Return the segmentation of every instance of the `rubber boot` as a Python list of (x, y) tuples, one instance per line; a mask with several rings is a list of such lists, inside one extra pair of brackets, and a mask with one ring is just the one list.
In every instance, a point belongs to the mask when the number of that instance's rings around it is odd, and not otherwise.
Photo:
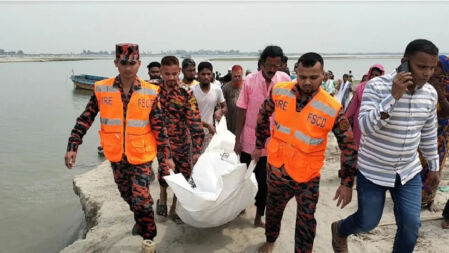
[(142, 253), (155, 253), (156, 245), (156, 243), (151, 240), (147, 239), (148, 240), (143, 240), (142, 243)]

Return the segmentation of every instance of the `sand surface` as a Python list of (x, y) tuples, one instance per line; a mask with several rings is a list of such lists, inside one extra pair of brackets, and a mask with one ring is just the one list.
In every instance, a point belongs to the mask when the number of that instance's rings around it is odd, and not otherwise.
[[(127, 205), (121, 198), (114, 182), (109, 162), (105, 162), (97, 168), (76, 177), (73, 181), (75, 193), (79, 195), (81, 203), (86, 214), (86, 220), (89, 228), (85, 239), (81, 239), (64, 249), (63, 253), (76, 252), (139, 252), (142, 238), (138, 236), (132, 236), (130, 231), (134, 223), (133, 216)], [(204, 229), (196, 228), (186, 225), (176, 225), (173, 221), (156, 215), (158, 234), (156, 238), (158, 252), (181, 253), (202, 252), (206, 253), (257, 252), (257, 248), (265, 241), (264, 229), (252, 226), (256, 208), (252, 205), (247, 208), (246, 213), (238, 217), (233, 221), (220, 227)], [(353, 201), (343, 209), (336, 208), (336, 202), (332, 200), (340, 181), (337, 177), (337, 171), (339, 167), (339, 152), (334, 136), (330, 135), (328, 147), (320, 185), (320, 197), (316, 213), (317, 225), (317, 232), (314, 244), (314, 252), (332, 252), (330, 226), (333, 221), (343, 218), (355, 212), (357, 205), (357, 193), (354, 189)], [(423, 222), (415, 252), (437, 253), (444, 252), (449, 252), (449, 230), (442, 230), (440, 226), (442, 210), (449, 196), (447, 192), (438, 192), (436, 199), (437, 213), (433, 213), (426, 210), (421, 213)], [(369, 233), (351, 236), (349, 240), (349, 246), (350, 252), (391, 252), (396, 228), (392, 209), (393, 205), (389, 193), (380, 225)], [(274, 252), (293, 252), (294, 238), (294, 230), (296, 215), (296, 203), (293, 198), (288, 204), (284, 213), (280, 236), (277, 241)], [(159, 187), (157, 181), (151, 183), (150, 192), (156, 201), (159, 195)], [(441, 186), (449, 185), (449, 170), (443, 172)]]

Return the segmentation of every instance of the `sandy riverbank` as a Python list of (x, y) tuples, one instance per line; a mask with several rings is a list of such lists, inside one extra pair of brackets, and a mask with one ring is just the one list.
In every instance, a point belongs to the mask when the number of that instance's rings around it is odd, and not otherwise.
[[(134, 222), (131, 211), (120, 197), (113, 179), (109, 163), (105, 162), (95, 169), (74, 178), (73, 182), (75, 193), (80, 196), (80, 200), (84, 210), (89, 229), (85, 239), (79, 240), (64, 249), (62, 253), (87, 252), (140, 252), (141, 237), (132, 236), (130, 232)], [(254, 253), (265, 240), (264, 229), (253, 227), (252, 220), (255, 213), (255, 206), (250, 206), (245, 214), (237, 218), (233, 221), (218, 228), (202, 229), (194, 228), (187, 225), (177, 225), (170, 220), (156, 216), (158, 234), (156, 238), (158, 252), (166, 253), (189, 253), (193, 252), (202, 253), (222, 253), (237, 252)], [(335, 138), (330, 138), (326, 156), (327, 160), (323, 169), (320, 190), (320, 198), (316, 214), (318, 224), (314, 247), (314, 252), (332, 252), (330, 226), (333, 221), (348, 216), (356, 210), (357, 204), (356, 190), (354, 191), (353, 200), (346, 209), (337, 209), (332, 199), (339, 184), (337, 173), (339, 166), (339, 153)], [(381, 221), (381, 225), (369, 233), (349, 237), (350, 252), (391, 252), (396, 227), (394, 221), (391, 199), (388, 194), (383, 217)], [(422, 211), (422, 225), (418, 242), (415, 252), (423, 252), (430, 253), (445, 252), (449, 243), (449, 232), (440, 228), (442, 208), (449, 197), (449, 193), (438, 192), (435, 205), (441, 210), (436, 213)], [(275, 252), (293, 252), (296, 205), (293, 199), (288, 203), (282, 222), (281, 234), (276, 243)], [(153, 182), (150, 190), (154, 199), (158, 198), (159, 193), (158, 184)], [(449, 170), (445, 171), (441, 185), (449, 185)]]

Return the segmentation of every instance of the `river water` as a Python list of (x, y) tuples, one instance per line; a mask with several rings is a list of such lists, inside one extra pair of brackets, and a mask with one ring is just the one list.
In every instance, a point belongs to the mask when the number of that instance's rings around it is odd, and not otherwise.
[[(115, 76), (117, 72), (111, 59), (102, 60), (47, 62), (34, 62), (0, 63), (0, 72), (0, 157), (0, 252), (57, 252), (78, 238), (83, 226), (84, 217), (78, 197), (73, 193), (72, 178), (97, 166), (104, 159), (97, 157), (98, 135), (99, 123), (97, 119), (84, 138), (84, 142), (80, 147), (75, 167), (70, 171), (64, 166), (63, 157), (66, 151), (67, 140), (76, 118), (84, 110), (91, 93), (76, 89), (68, 78), (73, 70), (77, 75), (82, 73), (105, 76)], [(337, 78), (351, 69), (357, 80), (367, 71), (369, 66), (375, 63), (383, 63), (388, 73), (399, 64), (399, 58), (352, 58), (350, 59), (325, 59), (325, 69), (331, 69)], [(224, 61), (212, 61), (215, 69), (224, 74), (232, 64), (240, 64), (245, 69), (256, 69), (257, 60), (246, 60)], [(143, 58), (139, 74), (142, 78), (147, 79), (146, 65), (153, 60), (160, 60), (160, 58)], [(205, 58), (195, 58), (197, 63)], [(293, 69), (293, 60), (288, 65)]]

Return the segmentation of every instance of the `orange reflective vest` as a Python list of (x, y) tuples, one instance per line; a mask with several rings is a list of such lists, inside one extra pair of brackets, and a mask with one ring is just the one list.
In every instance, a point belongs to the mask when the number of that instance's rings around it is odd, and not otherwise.
[(339, 102), (332, 97), (320, 87), (318, 92), (300, 112), (296, 112), (296, 96), (292, 89), (296, 82), (282, 82), (276, 84), (273, 88), (272, 95), (275, 105), (274, 115), (275, 125), (272, 131), (272, 137), (267, 146), (267, 161), (273, 166), (279, 168), (284, 165), (287, 172), (291, 178), (300, 183), (307, 182), (313, 178), (319, 176), (324, 162), (328, 134), (332, 129), (341, 106)]
[(133, 91), (127, 108), (126, 119), (124, 119), (123, 104), (119, 89), (113, 86), (114, 78), (111, 78), (96, 82), (94, 90), (98, 103), (100, 113), (101, 129), (99, 132), (104, 154), (109, 161), (114, 162), (119, 162), (122, 158), (124, 152), (129, 163), (134, 164), (142, 164), (153, 160), (157, 153), (155, 138), (152, 133), (149, 118), (152, 107), (159, 90), (158, 86), (149, 83), (139, 78), (141, 84), (141, 88)]

